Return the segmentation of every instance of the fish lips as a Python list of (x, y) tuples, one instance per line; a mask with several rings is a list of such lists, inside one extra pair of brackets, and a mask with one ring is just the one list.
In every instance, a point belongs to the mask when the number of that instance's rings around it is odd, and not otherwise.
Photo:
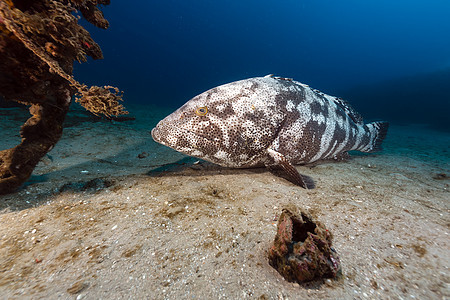
[(154, 141), (159, 143), (159, 137), (156, 132), (156, 127), (151, 130), (151, 135)]
[(177, 136), (177, 141), (180, 139), (184, 140), (184, 143), (179, 144), (175, 143), (175, 144), (169, 142), (167, 138), (170, 132), (170, 127), (164, 126), (164, 130), (160, 130), (159, 123), (156, 127), (151, 130), (151, 135), (154, 141), (182, 153), (193, 156), (203, 159), (209, 160), (208, 157), (207, 151), (200, 146), (197, 145), (201, 144), (205, 145), (208, 144), (213, 147), (218, 149), (219, 143), (208, 138), (202, 135), (197, 133), (180, 127), (176, 127), (176, 131), (183, 134)]

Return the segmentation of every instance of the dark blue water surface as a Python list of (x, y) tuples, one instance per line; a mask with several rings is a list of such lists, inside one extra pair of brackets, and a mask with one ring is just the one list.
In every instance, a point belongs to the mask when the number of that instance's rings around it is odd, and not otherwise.
[(245, 78), (270, 74), (293, 78), (329, 94), (344, 97), (368, 119), (385, 119), (395, 123), (425, 123), (450, 132), (450, 0), (413, 1), (397, 0), (348, 0), (344, 1), (326, 0), (297, 0), (273, 1), (265, 0), (215, 1), (211, 0), (185, 1), (178, 0), (150, 1), (114, 1), (103, 10), (111, 28), (105, 31), (82, 22), (103, 49), (105, 59), (76, 65), (75, 75), (81, 82), (98, 85), (112, 84), (125, 91), (125, 101), (132, 103), (160, 105), (176, 108), (197, 94), (218, 85)]

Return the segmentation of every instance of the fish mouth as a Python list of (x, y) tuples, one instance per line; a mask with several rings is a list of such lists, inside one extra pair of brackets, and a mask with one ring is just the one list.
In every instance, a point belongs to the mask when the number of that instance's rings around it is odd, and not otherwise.
[(156, 142), (155, 131), (156, 127), (151, 130), (151, 135), (154, 141), (155, 140)]
[(161, 143), (161, 142), (157, 136), (156, 133), (156, 127), (151, 130), (151, 135), (154, 141), (160, 143)]
[(195, 136), (203, 139), (211, 143), (216, 143), (218, 142), (214, 140), (207, 136), (206, 136), (203, 134), (186, 129), (182, 130), (187, 133), (189, 133)]
[[(208, 137), (203, 134), (187, 129), (179, 127), (176, 130), (187, 136), (190, 136), (190, 138), (196, 137), (202, 139), (206, 142), (211, 143), (218, 144), (218, 142)], [(161, 135), (157, 125), (156, 127), (152, 129), (150, 133), (154, 141), (161, 144), (174, 149), (178, 151), (175, 146), (176, 145), (170, 145), (163, 136), (161, 136)]]
[(157, 126), (153, 128), (150, 133), (154, 141), (165, 146), (173, 148), (166, 142), (166, 139), (162, 138), (162, 136), (160, 130), (159, 131), (158, 126)]

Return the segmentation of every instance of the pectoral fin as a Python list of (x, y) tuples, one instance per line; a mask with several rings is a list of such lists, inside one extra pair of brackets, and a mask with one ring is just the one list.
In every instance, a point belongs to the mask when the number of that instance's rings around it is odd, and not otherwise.
[(300, 174), (292, 164), (286, 159), (284, 155), (270, 148), (267, 149), (270, 158), (274, 161), (265, 165), (272, 171), (275, 167), (280, 167), (284, 171), (284, 175), (286, 175), (287, 179), (293, 183), (307, 189), (309, 188), (306, 182), (306, 177)]

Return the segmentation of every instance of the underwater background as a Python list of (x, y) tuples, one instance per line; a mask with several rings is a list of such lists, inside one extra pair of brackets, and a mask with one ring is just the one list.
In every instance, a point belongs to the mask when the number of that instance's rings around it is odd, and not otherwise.
[[(51, 130), (58, 134), (61, 125), (36, 120), (56, 120), (47, 108), (61, 116), (61, 106), (31, 107), (0, 99), (0, 186), (14, 176), (22, 180), (18, 168), (27, 171), (31, 164), (35, 171), (18, 189), (0, 197), (0, 294), (2, 299), (364, 299), (450, 299), (449, 278), (450, 170), (450, 0), (409, 1), (365, 0), (332, 1), (328, 0), (136, 1), (114, 0), (102, 9), (111, 26), (106, 30), (98, 29), (81, 18), (81, 22), (104, 51), (104, 59), (75, 65), (75, 79), (82, 83), (99, 86), (112, 85), (124, 91), (124, 104), (132, 118), (108, 119), (96, 116), (74, 101), (64, 120), (62, 137), (47, 134)], [(316, 189), (303, 189), (263, 168), (241, 169), (224, 168), (180, 153), (153, 140), (149, 132), (159, 121), (196, 95), (221, 84), (267, 74), (293, 78), (323, 92), (347, 99), (368, 121), (383, 120), (392, 122), (381, 151), (373, 154), (351, 153), (350, 159), (295, 166), (299, 173), (313, 179)], [(269, 263), (268, 258), (284, 208), (308, 212), (333, 235), (333, 248), (340, 258), (342, 273), (335, 279), (321, 279), (305, 284), (287, 282)], [(31, 149), (47, 149), (41, 140), (50, 141), (51, 152), (37, 152), (39, 161), (34, 168)], [(23, 84), (25, 94), (36, 91), (45, 96), (47, 91)], [(25, 154), (15, 159), (13, 148)], [(7, 49), (12, 58), (18, 52)]]
[(450, 131), (449, 117), (450, 113), (450, 0), (412, 1), (356, 1), (310, 1), (287, 0), (283, 1), (254, 0), (240, 1), (168, 1), (114, 1), (102, 11), (110, 22), (109, 30), (101, 30), (82, 20), (81, 21), (104, 51), (104, 60), (76, 64), (74, 74), (82, 83), (99, 85), (112, 84), (125, 91), (124, 105), (135, 104), (155, 105), (175, 109), (197, 94), (219, 85), (237, 80), (270, 74), (292, 78), (329, 94), (342, 97), (347, 100), (368, 120), (381, 119), (400, 124), (426, 124), (441, 130)]

